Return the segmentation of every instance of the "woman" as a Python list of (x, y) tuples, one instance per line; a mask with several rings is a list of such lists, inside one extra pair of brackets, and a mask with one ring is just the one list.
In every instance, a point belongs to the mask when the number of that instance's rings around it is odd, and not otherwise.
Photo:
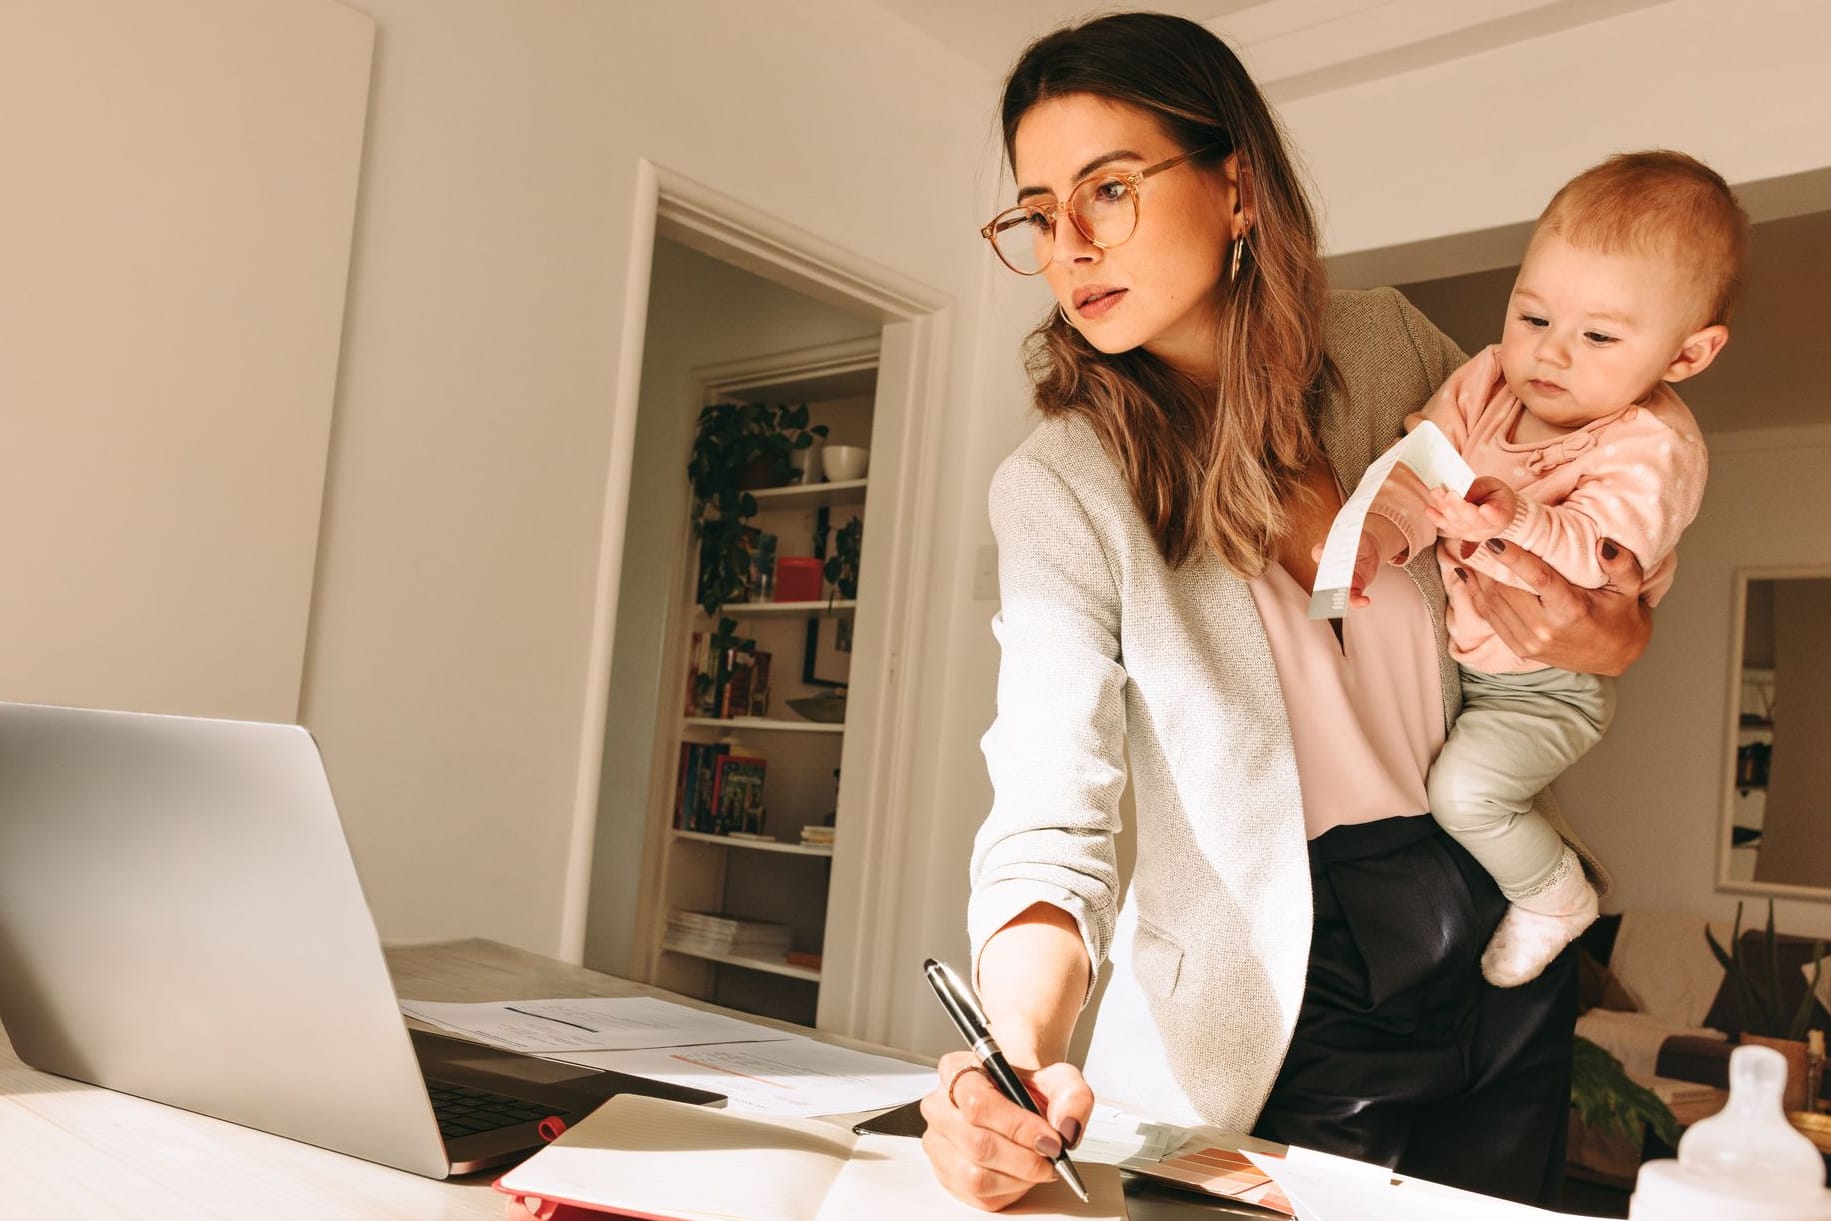
[[(977, 987), (1006, 1055), (1028, 1071), (1047, 1123), (1003, 1100), (965, 1052), (942, 1058), (939, 1085), (924, 1101), (927, 1154), (952, 1193), (990, 1209), (1055, 1176), (1047, 1158), (1080, 1136), (1095, 1095), (1167, 1121), (1208, 1123), (1393, 1165), (1410, 1173), (1528, 1200), (1555, 1190), (1566, 1104), (1575, 981), (1568, 957), (1531, 986), (1501, 991), (1482, 984), (1475, 963), (1504, 906), (1491, 881), (1427, 817), (1423, 777), (1460, 704), (1454, 669), (1444, 650), (1441, 583), (1430, 556), (1384, 574), (1374, 606), (1332, 626), (1305, 616), (1319, 546), (1344, 493), (1463, 355), (1394, 292), (1325, 294), (1313, 219), (1271, 113), (1233, 54), (1199, 24), (1156, 14), (1120, 14), (1055, 33), (1031, 45), (1006, 82), (1002, 119), (1019, 202), (983, 230), (1007, 266), (1047, 281), (1058, 307), (1032, 336), (1030, 366), (1044, 423), (998, 470), (990, 500), (1001, 560), (999, 715), (984, 744), (997, 798), (975, 845), (970, 923)], [(1650, 630), (1631, 556), (1607, 557), (1612, 589), (1576, 591), (1514, 548), (1503, 557), (1534, 593), (1480, 587), (1477, 602), (1522, 655), (1579, 670), (1616, 673), (1639, 654)], [(1128, 761), (1138, 809), (1137, 858), (1121, 910), (1113, 840)], [(1084, 1076), (1064, 1059), (1075, 1020), (1105, 959), (1112, 963)]]

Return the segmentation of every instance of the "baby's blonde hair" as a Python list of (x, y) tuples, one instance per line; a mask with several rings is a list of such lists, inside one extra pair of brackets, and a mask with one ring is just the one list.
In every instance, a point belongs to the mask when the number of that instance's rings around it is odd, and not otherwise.
[(1728, 323), (1739, 293), (1749, 237), (1749, 219), (1725, 180), (1701, 161), (1670, 149), (1616, 154), (1578, 175), (1557, 192), (1542, 214), (1533, 233), (1554, 232), (1573, 245), (1614, 253), (1633, 253), (1668, 260), (1693, 288), (1698, 326)]

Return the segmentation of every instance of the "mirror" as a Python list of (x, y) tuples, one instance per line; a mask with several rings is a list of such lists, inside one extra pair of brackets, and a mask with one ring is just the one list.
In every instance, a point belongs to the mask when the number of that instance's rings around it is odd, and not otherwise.
[(1725, 806), (1720, 846), (1719, 889), (1754, 893), (1831, 899), (1831, 650), (1825, 643), (1826, 628), (1831, 626), (1831, 568), (1738, 570), (1735, 581)]

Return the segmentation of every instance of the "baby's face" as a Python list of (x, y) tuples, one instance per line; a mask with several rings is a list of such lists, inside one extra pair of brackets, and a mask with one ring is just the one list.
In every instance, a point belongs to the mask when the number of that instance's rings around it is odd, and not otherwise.
[(1609, 415), (1645, 396), (1665, 375), (1694, 329), (1693, 290), (1665, 260), (1636, 254), (1609, 254), (1572, 245), (1557, 233), (1542, 230), (1531, 243), (1511, 294), (1499, 357), (1506, 383), (1536, 418), (1568, 430)]

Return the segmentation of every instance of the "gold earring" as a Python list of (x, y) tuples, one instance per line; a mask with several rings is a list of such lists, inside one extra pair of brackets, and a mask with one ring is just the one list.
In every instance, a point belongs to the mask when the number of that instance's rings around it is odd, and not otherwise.
[(1231, 256), (1229, 276), (1230, 282), (1237, 282), (1239, 278), (1245, 237), (1243, 233), (1234, 241)]

